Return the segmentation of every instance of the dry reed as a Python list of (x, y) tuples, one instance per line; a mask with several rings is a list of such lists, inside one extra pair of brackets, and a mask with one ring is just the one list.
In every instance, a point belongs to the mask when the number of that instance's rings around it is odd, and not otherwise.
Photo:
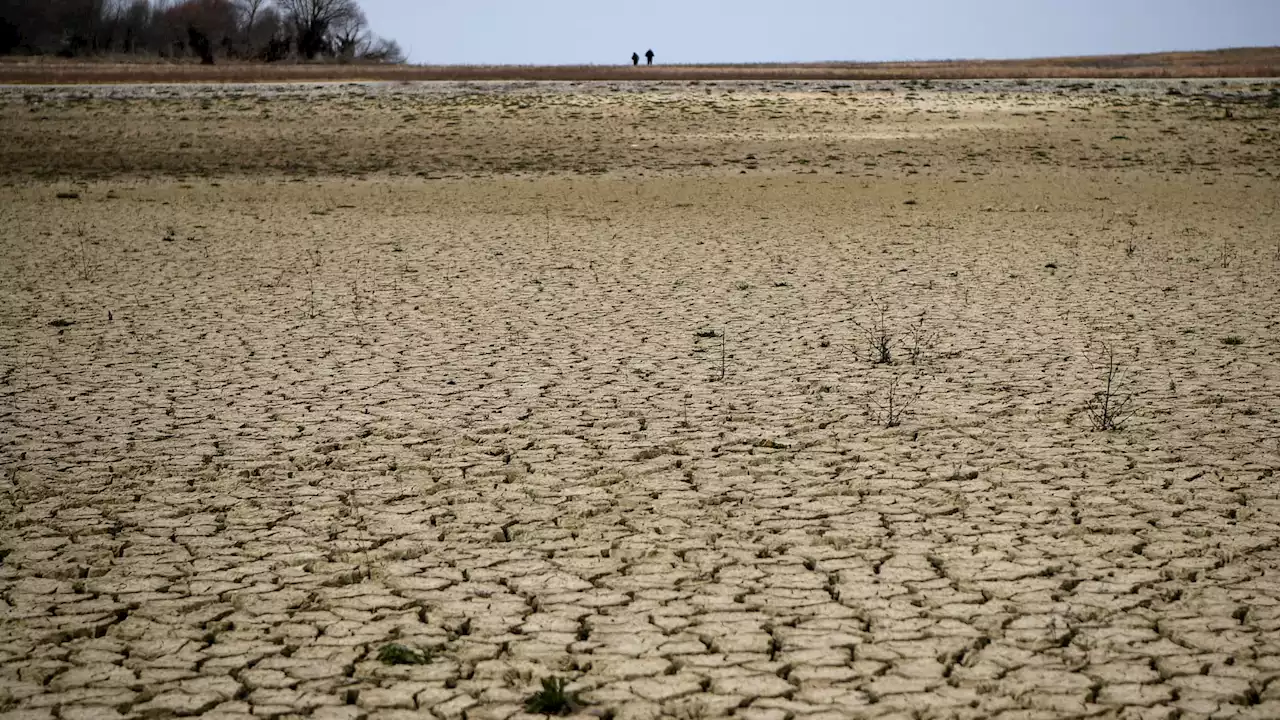
[(427, 81), (655, 81), (809, 80), (834, 81), (1004, 79), (1056, 78), (1111, 79), (1232, 77), (1239, 78), (1280, 78), (1280, 47), (1187, 52), (1010, 60), (952, 60), (863, 63), (837, 63), (633, 66), (627, 65), (542, 66), (446, 66), (315, 63), (261, 63), (227, 62), (214, 66), (154, 59), (108, 58), (68, 60), (52, 58), (6, 58), (0, 61), (0, 84), (233, 83), (371, 81), (402, 82)]

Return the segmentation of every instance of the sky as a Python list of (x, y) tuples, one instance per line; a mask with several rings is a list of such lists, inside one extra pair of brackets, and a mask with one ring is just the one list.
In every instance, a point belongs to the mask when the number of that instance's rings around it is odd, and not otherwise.
[(608, 64), (628, 62), (631, 53), (653, 48), (658, 63), (796, 62), (982, 58), (1014, 58), (1280, 45), (1280, 0), (542, 0), (359, 0), (375, 33), (399, 40), (412, 62), (422, 64)]

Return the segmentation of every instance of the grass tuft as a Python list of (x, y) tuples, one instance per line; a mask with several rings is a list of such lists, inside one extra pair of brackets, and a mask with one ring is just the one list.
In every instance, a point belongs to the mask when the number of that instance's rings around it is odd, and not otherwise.
[(554, 715), (566, 715), (577, 709), (581, 704), (575, 693), (565, 691), (569, 681), (563, 678), (554, 676), (540, 680), (542, 688), (526, 700), (525, 708), (528, 713)]
[(377, 654), (377, 659), (385, 664), (392, 665), (422, 665), (429, 664), (433, 658), (431, 652), (426, 649), (416, 650), (397, 643), (390, 643), (382, 647)]

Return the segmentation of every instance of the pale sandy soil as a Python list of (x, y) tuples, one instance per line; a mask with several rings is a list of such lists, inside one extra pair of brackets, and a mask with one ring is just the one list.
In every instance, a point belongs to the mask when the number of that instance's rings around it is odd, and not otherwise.
[[(1277, 718), (1280, 706), (1280, 111), (1265, 104), (1271, 86), (1169, 83), (946, 86), (711, 85), (0, 89), (0, 676), (0, 718), (222, 717), (513, 718), (543, 677), (567, 677), (589, 714), (622, 718)], [(1121, 359), (1134, 417), (1118, 432), (1093, 431), (1084, 404), (1102, 386), (1101, 347)], [(894, 365), (860, 360), (878, 302), (886, 304)], [(432, 651), (425, 665), (384, 665), (375, 656), (389, 642)], [(893, 382), (912, 404), (892, 429), (881, 407)]]

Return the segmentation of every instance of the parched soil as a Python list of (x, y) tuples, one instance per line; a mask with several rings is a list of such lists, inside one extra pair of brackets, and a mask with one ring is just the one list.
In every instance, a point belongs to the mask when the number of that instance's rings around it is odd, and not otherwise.
[[(517, 719), (544, 678), (566, 678), (581, 716), (628, 718), (1278, 718), (1280, 711), (1280, 117), (1267, 82), (1049, 82), (1024, 83), (679, 83), (0, 88), (0, 718), (222, 717)], [(1109, 358), (1122, 428), (1094, 429)], [(892, 363), (875, 363), (868, 335), (884, 335)], [(378, 659), (392, 643), (410, 649), (396, 665)]]

